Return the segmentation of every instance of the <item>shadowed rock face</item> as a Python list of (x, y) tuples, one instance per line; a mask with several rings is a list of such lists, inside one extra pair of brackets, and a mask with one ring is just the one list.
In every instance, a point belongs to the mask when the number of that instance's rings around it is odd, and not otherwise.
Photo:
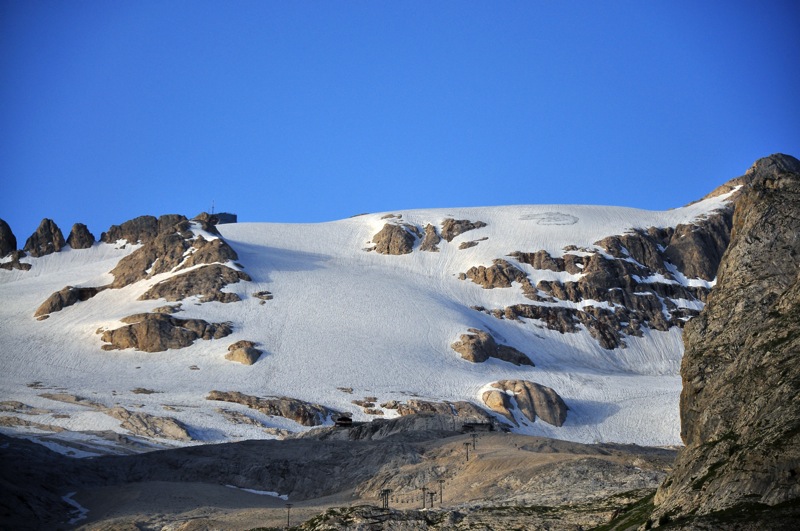
[(4, 220), (0, 219), (0, 258), (4, 257), (13, 251), (17, 250), (17, 240), (10, 227)]
[(95, 238), (88, 229), (86, 225), (81, 223), (75, 223), (72, 228), (66, 243), (73, 249), (83, 249), (90, 248), (95, 242)]
[(235, 283), (241, 280), (249, 281), (250, 277), (242, 272), (220, 264), (213, 264), (204, 266), (179, 275), (175, 275), (167, 280), (158, 283), (140, 297), (141, 300), (153, 300), (162, 298), (171, 302), (179, 301), (190, 296), (199, 296), (203, 302), (217, 301), (225, 303), (239, 301), (240, 297), (236, 293), (222, 292), (221, 289), (231, 283)]
[(685, 352), (682, 364), (681, 435), (687, 447), (679, 455), (675, 468), (657, 493), (654, 521), (664, 516), (701, 515), (747, 503), (776, 504), (800, 498), (800, 410), (797, 399), (800, 394), (800, 364), (796, 363), (800, 345), (800, 167), (800, 160), (779, 155), (759, 160), (748, 173), (750, 179), (736, 205), (731, 242), (721, 262), (717, 284), (704, 311), (687, 325), (684, 336)]
[(65, 243), (62, 232), (58, 227), (53, 220), (45, 218), (42, 221), (36, 231), (28, 239), (24, 247), (24, 251), (34, 257), (39, 257), (58, 252), (64, 247)]

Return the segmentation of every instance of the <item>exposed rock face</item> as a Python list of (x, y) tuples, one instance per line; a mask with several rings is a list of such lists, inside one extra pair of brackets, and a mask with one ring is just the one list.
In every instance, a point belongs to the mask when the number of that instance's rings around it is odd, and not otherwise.
[(498, 345), (493, 337), (488, 333), (478, 329), (470, 328), (467, 334), (461, 334), (459, 341), (454, 342), (451, 346), (452, 349), (461, 354), (462, 358), (473, 363), (481, 363), (490, 358), (494, 358), (509, 362), (518, 365), (526, 365), (533, 366), (533, 363), (525, 354), (514, 348), (506, 345)]
[(484, 402), (491, 410), (501, 414), (514, 424), (519, 425), (513, 413), (515, 409), (531, 422), (535, 421), (537, 417), (550, 424), (559, 427), (563, 425), (566, 419), (568, 408), (562, 399), (553, 389), (536, 383), (523, 380), (502, 380), (491, 385), (498, 390), (488, 390), (483, 393), (482, 398)]
[(439, 251), (438, 245), (441, 240), (440, 236), (437, 234), (436, 229), (433, 225), (427, 224), (424, 230), (424, 237), (422, 242), (420, 246), (421, 251), (435, 252)]
[(160, 438), (183, 441), (193, 440), (185, 425), (173, 418), (169, 417), (161, 417), (152, 415), (142, 412), (132, 412), (120, 407), (115, 407), (103, 410), (105, 413), (121, 421), (121, 427), (138, 436)]
[(170, 349), (176, 349), (188, 346), (198, 339), (218, 339), (229, 335), (232, 331), (230, 323), (209, 323), (200, 319), (180, 319), (167, 314), (157, 313), (145, 313), (129, 316), (121, 320), (129, 325), (113, 330), (107, 330), (102, 333), (101, 339), (108, 344), (101, 347), (106, 350), (133, 348), (147, 352), (158, 352)]
[(398, 403), (396, 409), (399, 415), (403, 416), (420, 414), (433, 415), (456, 417), (461, 422), (493, 422), (493, 417), (488, 413), (474, 404), (465, 401), (451, 402), (447, 401), (441, 402), (435, 402), (413, 399), (403, 403)]
[(40, 317), (55, 312), (57, 312), (80, 301), (85, 301), (91, 298), (104, 289), (103, 287), (98, 288), (92, 287), (79, 287), (67, 286), (61, 290), (52, 294), (34, 313), (34, 317)]
[(53, 220), (45, 218), (42, 221), (36, 231), (28, 239), (24, 247), (24, 251), (34, 257), (39, 257), (58, 252), (64, 247), (65, 243), (62, 232), (58, 227)]
[(88, 229), (86, 225), (81, 223), (75, 223), (72, 228), (69, 236), (66, 242), (72, 249), (83, 249), (90, 248), (95, 242), (95, 238)]
[(0, 258), (4, 257), (13, 251), (17, 250), (17, 240), (10, 227), (4, 220), (0, 219)]
[(24, 251), (15, 250), (10, 252), (11, 260), (0, 264), (0, 269), (11, 270), (13, 269), (24, 270), (26, 271), (31, 269), (31, 264), (27, 263), (20, 262), (20, 258), (24, 257), (25, 255)]
[(340, 413), (321, 405), (310, 403), (287, 397), (278, 397), (264, 398), (248, 395), (238, 392), (225, 392), (213, 390), (208, 394), (207, 400), (223, 401), (242, 404), (259, 411), (265, 415), (286, 417), (304, 426), (317, 426), (323, 424), (330, 417)]
[(512, 282), (518, 282), (522, 284), (530, 285), (526, 274), (522, 271), (505, 260), (501, 259), (495, 259), (491, 267), (480, 266), (472, 267), (466, 272), (465, 277), (486, 289), (502, 288), (511, 287)]
[(245, 340), (240, 340), (228, 347), (228, 352), (225, 357), (226, 359), (244, 364), (245, 365), (253, 365), (260, 358), (262, 351), (256, 348), (254, 342)]
[[(641, 336), (643, 328), (665, 331), (672, 327), (682, 327), (689, 318), (697, 315), (711, 288), (701, 282), (689, 285), (676, 279), (676, 261), (683, 269), (682, 275), (712, 281), (719, 262), (719, 257), (729, 238), (731, 208), (726, 208), (693, 225), (681, 225), (676, 229), (651, 228), (608, 237), (595, 242), (595, 247), (574, 255), (575, 249), (568, 250), (562, 257), (554, 257), (543, 250), (532, 252), (513, 252), (509, 257), (538, 269), (574, 275), (574, 280), (542, 280), (533, 286), (526, 273), (505, 259), (495, 259), (490, 267), (479, 266), (471, 268), (462, 276), (488, 289), (511, 287), (513, 282), (519, 283), (524, 295), (536, 303), (532, 305), (519, 304), (502, 309), (483, 310), (499, 318), (517, 319), (521, 317), (542, 321), (548, 328), (566, 333), (579, 331), (578, 323), (584, 325), (603, 348), (610, 349), (625, 346), (624, 336)], [(578, 308), (569, 308), (559, 305), (561, 301), (583, 304)]]
[(125, 222), (120, 225), (112, 225), (107, 232), (101, 233), (101, 241), (105, 243), (115, 243), (119, 240), (124, 240), (132, 244), (148, 242), (159, 234), (181, 222), (186, 220), (185, 216), (174, 214), (162, 215), (159, 219), (152, 216), (141, 216)]
[(222, 292), (221, 289), (227, 285), (242, 280), (249, 281), (250, 277), (242, 272), (220, 264), (204, 266), (170, 278), (155, 285), (140, 297), (141, 300), (153, 300), (163, 298), (171, 302), (179, 301), (190, 296), (199, 296), (203, 302), (217, 301), (224, 303), (239, 301), (240, 297), (236, 293)]
[(447, 241), (450, 242), (456, 237), (461, 234), (468, 231), (484, 227), (488, 224), (482, 221), (458, 220), (447, 218), (442, 223), (441, 237)]
[(387, 223), (373, 238), (372, 241), (375, 245), (374, 250), (380, 254), (395, 255), (408, 254), (412, 252), (415, 241), (418, 236), (416, 227), (406, 224)]
[(800, 160), (779, 155), (757, 161), (748, 173), (752, 183), (745, 186), (734, 210), (732, 238), (719, 270), (718, 282), (703, 312), (688, 324), (683, 337), (686, 349), (682, 364), (681, 434), (686, 446), (679, 456), (674, 469), (656, 495), (653, 522), (688, 515), (701, 515), (745, 504), (773, 505), (800, 498), (800, 407), (800, 365), (796, 362), (800, 345)]

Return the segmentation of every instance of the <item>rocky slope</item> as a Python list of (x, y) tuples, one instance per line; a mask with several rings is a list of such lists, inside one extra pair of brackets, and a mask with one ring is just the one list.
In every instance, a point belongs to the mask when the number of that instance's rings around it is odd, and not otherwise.
[[(4, 353), (0, 392), (19, 405), (0, 412), (3, 429), (35, 438), (93, 439), (96, 423), (127, 437), (133, 432), (99, 412), (45, 397), (55, 392), (89, 397), (107, 411), (117, 406), (181, 423), (193, 444), (280, 436), (334, 423), (336, 413), (349, 413), (356, 422), (430, 412), (450, 416), (453, 423), (486, 422), (521, 433), (587, 442), (608, 440), (663, 445), (678, 443), (678, 405), (682, 326), (701, 311), (715, 282), (717, 265), (730, 237), (733, 210), (752, 173), (731, 181), (695, 204), (662, 212), (610, 207), (548, 205), (414, 210), (366, 215), (328, 223), (297, 225), (250, 223), (215, 225), (211, 216), (142, 216), (107, 229), (96, 242), (84, 225), (74, 225), (65, 246), (59, 227), (46, 219), (21, 252), (9, 227), (0, 226), (0, 240), (6, 255), (0, 258), (0, 299), (13, 302), (0, 306), (0, 344)], [(102, 438), (81, 451), (105, 454), (108, 445)], [(241, 398), (222, 405), (211, 393)], [(174, 445), (176, 441), (146, 437), (152, 444)], [(34, 430), (34, 425), (53, 428), (46, 436)]]
[(655, 496), (654, 524), (707, 515), (747, 505), (755, 510), (799, 500), (800, 496), (800, 370), (797, 357), (800, 350), (800, 161), (789, 156), (775, 156), (758, 161), (748, 173), (750, 182), (743, 191), (734, 212), (732, 240), (722, 260), (716, 285), (703, 312), (686, 326), (684, 337), (686, 348), (681, 369), (683, 388), (681, 395), (681, 435), (687, 447), (680, 452), (675, 468)]

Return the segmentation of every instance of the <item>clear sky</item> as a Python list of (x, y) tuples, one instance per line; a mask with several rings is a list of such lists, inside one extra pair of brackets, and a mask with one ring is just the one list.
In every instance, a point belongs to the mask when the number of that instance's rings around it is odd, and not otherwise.
[(110, 226), (142, 214), (184, 213), (190, 217), (212, 208), (238, 213), (240, 221), (320, 222), (356, 214), (414, 208), (556, 203), (606, 204), (665, 210), (698, 199), (723, 182), (743, 173), (758, 158), (778, 151), (800, 157), (800, 12), (797, 1), (444, 1), (93, 1), (1, 0), (0, 5), (0, 217), (12, 226), (21, 247), (43, 217), (53, 218), (66, 234), (74, 222), (85, 222), (97, 237)]

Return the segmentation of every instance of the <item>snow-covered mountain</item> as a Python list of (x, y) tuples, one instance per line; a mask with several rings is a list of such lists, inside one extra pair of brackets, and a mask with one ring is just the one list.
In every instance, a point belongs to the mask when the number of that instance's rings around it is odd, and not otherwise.
[(729, 236), (732, 207), (745, 174), (692, 205), (661, 212), (602, 206), (538, 205), (397, 211), (317, 224), (219, 223), (208, 214), (189, 221), (181, 216), (143, 217), (111, 228), (97, 243), (52, 244), (61, 234), (49, 224), (24, 252), (10, 252), (0, 260), (0, 424), (2, 431), (31, 438), (78, 456), (140, 444), (165, 446), (275, 437), (332, 422), (342, 412), (359, 421), (430, 411), (452, 415), (455, 422), (488, 420), (518, 432), (583, 442), (611, 441), (653, 445), (679, 444), (678, 398), (681, 388), (682, 324), (701, 310)]

